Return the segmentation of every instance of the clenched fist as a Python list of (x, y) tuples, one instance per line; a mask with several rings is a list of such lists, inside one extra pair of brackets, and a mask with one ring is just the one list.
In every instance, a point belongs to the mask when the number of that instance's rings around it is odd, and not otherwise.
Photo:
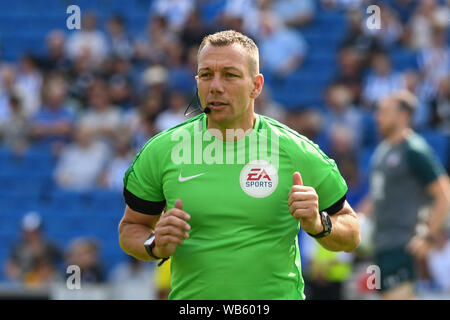
[(290, 212), (294, 218), (300, 221), (302, 229), (311, 234), (316, 234), (322, 232), (323, 228), (320, 217), (319, 212), (318, 196), (314, 188), (303, 185), (301, 176), (299, 172), (295, 172), (293, 175), (293, 185), (289, 193), (288, 203)]
[(179, 244), (183, 244), (184, 240), (190, 237), (187, 232), (191, 227), (186, 221), (190, 219), (190, 215), (182, 210), (182, 203), (181, 199), (177, 199), (173, 208), (163, 214), (155, 226), (155, 246), (152, 253), (161, 258), (165, 258), (172, 255)]

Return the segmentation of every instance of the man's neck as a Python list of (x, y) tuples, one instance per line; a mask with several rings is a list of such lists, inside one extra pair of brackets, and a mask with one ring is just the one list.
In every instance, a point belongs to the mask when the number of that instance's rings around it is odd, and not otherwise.
[(389, 144), (393, 145), (397, 145), (401, 143), (407, 139), (413, 132), (412, 128), (406, 127), (398, 130), (390, 136), (386, 138), (386, 140)]
[[(230, 142), (239, 140), (243, 138), (250, 133), (250, 132), (254, 127), (256, 119), (256, 114), (252, 111), (240, 118), (228, 123), (221, 123), (213, 122), (207, 119), (207, 129), (217, 138), (224, 141)], [(209, 129), (215, 129), (221, 131), (221, 136), (218, 136), (214, 131)], [(227, 137), (227, 130), (231, 131), (231, 135)]]

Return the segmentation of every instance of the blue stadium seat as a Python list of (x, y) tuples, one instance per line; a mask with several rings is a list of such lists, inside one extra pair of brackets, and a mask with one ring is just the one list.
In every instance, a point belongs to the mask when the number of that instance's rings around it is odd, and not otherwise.
[(395, 48), (395, 49), (391, 51), (389, 55), (391, 59), (392, 63), (394, 69), (398, 71), (412, 70), (416, 70), (418, 69), (417, 58), (417, 53), (414, 51), (401, 48)]

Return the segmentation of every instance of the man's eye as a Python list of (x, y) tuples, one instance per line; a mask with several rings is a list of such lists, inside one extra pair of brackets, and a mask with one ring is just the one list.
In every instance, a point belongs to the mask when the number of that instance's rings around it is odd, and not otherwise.
[(201, 74), (200, 73), (199, 78), (208, 78), (210, 75), (210, 73), (203, 73), (205, 74)]
[(229, 77), (237, 77), (237, 75), (230, 73), (226, 73), (226, 76)]

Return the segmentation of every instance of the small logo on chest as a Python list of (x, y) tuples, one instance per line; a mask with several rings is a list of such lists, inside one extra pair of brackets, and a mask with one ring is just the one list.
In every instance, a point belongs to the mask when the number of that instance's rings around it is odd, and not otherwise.
[(250, 196), (257, 198), (263, 198), (268, 196), (274, 192), (277, 187), (278, 183), (278, 174), (276, 168), (272, 165), (266, 161), (262, 160), (256, 160), (249, 163), (242, 168), (240, 175), (240, 184), (243, 191)]

